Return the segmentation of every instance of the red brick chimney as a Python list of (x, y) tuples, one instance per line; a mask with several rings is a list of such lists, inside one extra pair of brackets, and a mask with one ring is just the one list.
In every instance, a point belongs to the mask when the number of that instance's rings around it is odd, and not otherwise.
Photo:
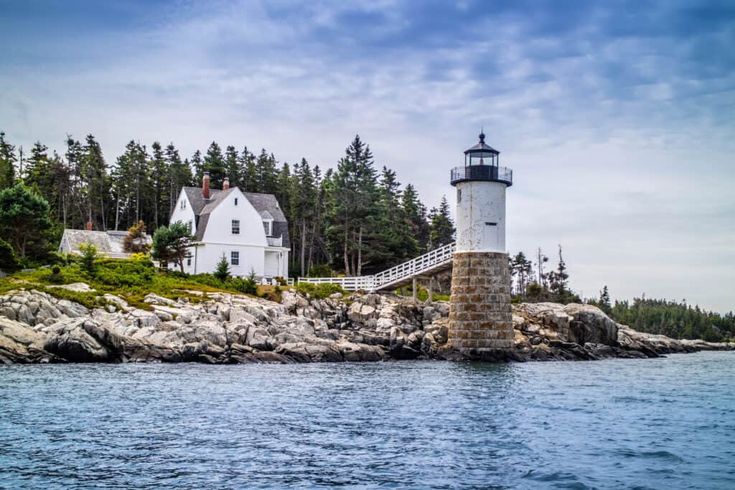
[(90, 219), (86, 224), (86, 230), (89, 231), (93, 231), (93, 223)]
[(210, 177), (209, 172), (204, 172), (203, 180), (202, 185), (202, 195), (204, 199), (209, 199), (210, 197)]
[(225, 177), (223, 182), (222, 189), (222, 190), (226, 190), (230, 188), (230, 184), (229, 179), (228, 177)]

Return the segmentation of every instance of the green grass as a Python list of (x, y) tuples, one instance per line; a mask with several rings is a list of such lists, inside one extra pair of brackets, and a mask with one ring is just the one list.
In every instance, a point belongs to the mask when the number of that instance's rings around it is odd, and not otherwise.
[[(187, 298), (193, 302), (202, 301), (202, 297), (189, 291), (203, 293), (226, 292), (240, 294), (262, 294), (274, 298), (273, 292), (259, 291), (255, 284), (240, 278), (232, 278), (222, 281), (208, 274), (189, 276), (174, 272), (165, 272), (157, 270), (147, 258), (138, 257), (131, 259), (98, 259), (92, 272), (85, 271), (79, 262), (72, 262), (67, 265), (43, 268), (17, 273), (0, 280), (0, 294), (10, 290), (22, 288), (39, 290), (61, 299), (68, 299), (88, 307), (103, 306), (108, 303), (102, 296), (107, 293), (121, 297), (134, 307), (145, 309), (152, 309), (143, 300), (150, 292), (170, 299)], [(48, 286), (71, 284), (81, 282), (88, 284), (95, 292), (76, 292)]]

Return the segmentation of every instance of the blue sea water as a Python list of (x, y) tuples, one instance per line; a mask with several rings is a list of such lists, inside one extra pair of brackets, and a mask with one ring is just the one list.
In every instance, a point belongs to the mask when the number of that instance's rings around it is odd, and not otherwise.
[(438, 362), (398, 362), (374, 364), (326, 364), (214, 366), (189, 364), (47, 365), (0, 367), (0, 488), (161, 488), (343, 487), (435, 488), (735, 488), (735, 351), (671, 356), (665, 359), (487, 365)]

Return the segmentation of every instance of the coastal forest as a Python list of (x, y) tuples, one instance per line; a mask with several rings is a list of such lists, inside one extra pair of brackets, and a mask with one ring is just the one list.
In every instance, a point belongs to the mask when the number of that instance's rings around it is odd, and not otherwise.
[[(288, 220), (291, 243), (290, 268), (294, 276), (362, 275), (371, 274), (452, 242), (455, 234), (448, 201), (445, 196), (436, 207), (426, 207), (411, 184), (402, 185), (393, 169), (377, 166), (369, 146), (356, 135), (333, 168), (309, 163), (304, 157), (297, 163), (280, 162), (266, 148), (254, 153), (246, 146), (223, 146), (213, 141), (204, 152), (198, 150), (184, 158), (173, 143), (145, 145), (131, 140), (119, 157), (107, 159), (98, 140), (91, 134), (80, 140), (67, 135), (62, 155), (37, 141), (28, 152), (14, 145), (0, 131), (0, 270), (54, 263), (59, 239), (65, 228), (82, 229), (90, 223), (95, 230), (128, 230), (144, 223), (149, 233), (169, 224), (169, 217), (183, 186), (200, 186), (204, 172), (209, 172), (212, 188), (220, 188), (225, 178), (244, 191), (275, 194)], [(714, 341), (735, 338), (735, 319), (732, 313), (723, 316), (681, 303), (643, 298), (611, 304), (606, 286), (597, 298), (587, 299), (617, 320), (644, 332), (661, 333), (676, 338), (701, 338)], [(569, 276), (560, 245), (554, 265), (540, 248), (529, 258), (522, 252), (510, 256), (514, 301), (571, 303), (583, 301), (569, 286)]]

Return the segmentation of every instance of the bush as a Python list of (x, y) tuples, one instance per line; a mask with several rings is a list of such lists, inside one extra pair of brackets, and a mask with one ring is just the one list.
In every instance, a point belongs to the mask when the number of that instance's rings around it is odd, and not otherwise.
[(218, 261), (215, 272), (212, 274), (221, 281), (226, 281), (230, 276), (230, 272), (229, 263), (226, 257), (223, 253), (219, 261)]
[(0, 239), (0, 270), (7, 272), (12, 272), (18, 270), (20, 267), (20, 263), (11, 245), (4, 241), (5, 240)]
[(257, 295), (257, 283), (254, 278), (250, 277), (246, 278), (234, 277), (227, 282), (227, 286), (241, 293), (251, 295)]
[(80, 245), (79, 249), (81, 253), (81, 263), (82, 267), (89, 275), (94, 276), (95, 272), (96, 265), (95, 263), (98, 257), (97, 250), (93, 244), (89, 243), (84, 244)]
[(335, 293), (340, 293), (344, 294), (344, 290), (339, 284), (324, 283), (320, 284), (302, 283), (298, 283), (296, 286), (296, 290), (301, 294), (310, 296), (317, 299), (324, 299)]
[(58, 266), (53, 266), (52, 271), (52, 272), (47, 278), (48, 281), (54, 284), (63, 284), (64, 282), (64, 278), (62, 274), (61, 273), (61, 268)]

